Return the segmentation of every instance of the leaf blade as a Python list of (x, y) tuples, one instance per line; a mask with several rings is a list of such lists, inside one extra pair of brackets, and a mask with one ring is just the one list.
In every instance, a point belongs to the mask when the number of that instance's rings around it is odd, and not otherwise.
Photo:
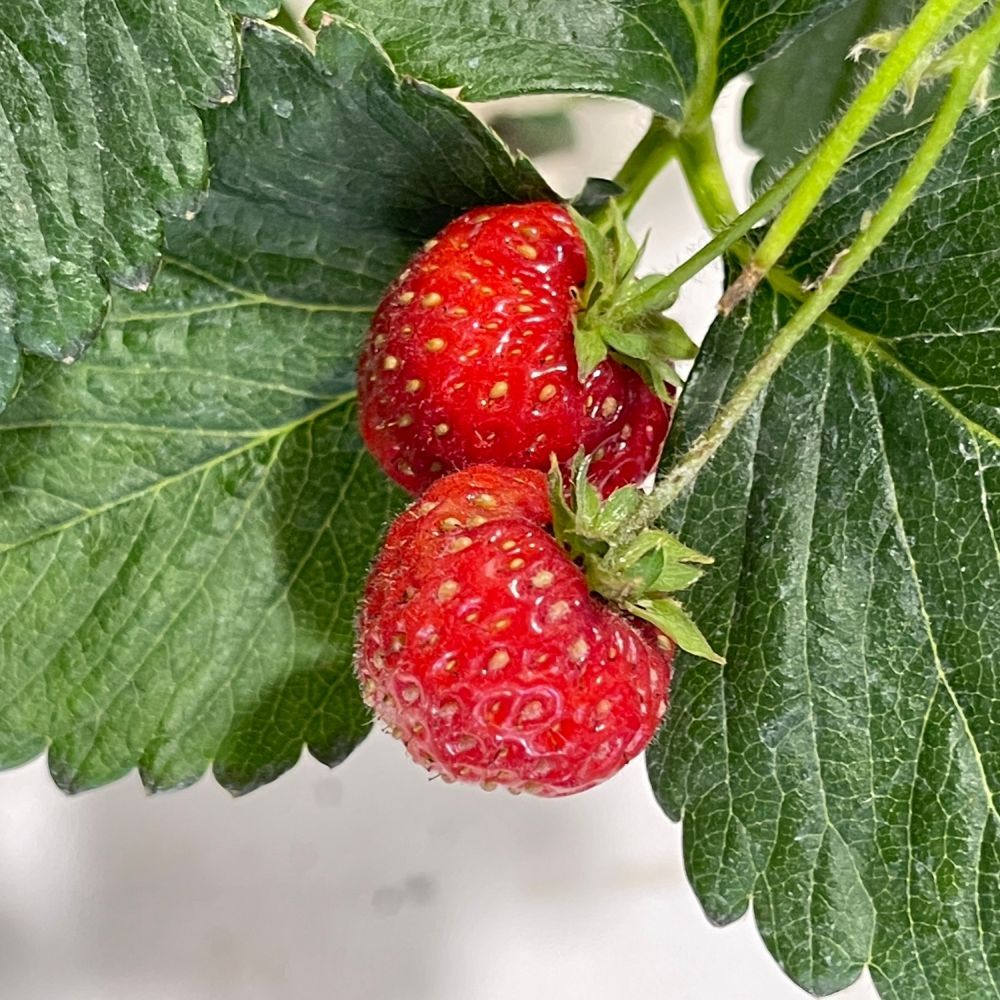
[[(953, 144), (910, 212), (822, 321), (793, 352), (752, 411), (675, 509), (668, 524), (684, 541), (715, 556), (716, 564), (689, 599), (711, 643), (729, 660), (726, 668), (680, 659), (671, 712), (649, 760), (655, 791), (668, 814), (686, 817), (685, 847), (690, 876), (713, 920), (734, 920), (752, 899), (759, 928), (771, 952), (798, 983), (819, 994), (847, 986), (867, 965), (885, 997), (993, 996), (1000, 940), (988, 917), (1000, 903), (991, 869), (1000, 773), (991, 709), (997, 680), (1000, 490), (995, 377), (998, 356), (990, 254), (998, 236), (979, 214), (997, 198), (999, 180), (990, 149), (999, 121), (995, 107), (982, 116), (967, 115)], [(746, 314), (715, 325), (680, 408), (675, 454), (694, 438), (794, 307), (765, 289)], [(894, 181), (911, 157), (917, 133), (882, 141), (853, 160), (790, 255), (796, 276), (815, 275), (858, 224), (863, 208)]]

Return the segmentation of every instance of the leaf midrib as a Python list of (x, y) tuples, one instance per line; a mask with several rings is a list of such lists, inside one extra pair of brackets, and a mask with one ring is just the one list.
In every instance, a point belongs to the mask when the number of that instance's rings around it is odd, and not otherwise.
[(192, 465), (181, 471), (157, 480), (153, 483), (104, 503), (74, 517), (58, 522), (13, 543), (0, 544), (0, 554), (6, 554), (49, 537), (74, 528), (119, 507), (159, 492), (194, 475), (208, 471), (229, 460), (294, 431), (351, 402), (356, 396), (356, 391), (352, 390), (332, 399), (324, 405), (280, 426), (263, 431), (238, 447), (227, 449), (202, 462)]

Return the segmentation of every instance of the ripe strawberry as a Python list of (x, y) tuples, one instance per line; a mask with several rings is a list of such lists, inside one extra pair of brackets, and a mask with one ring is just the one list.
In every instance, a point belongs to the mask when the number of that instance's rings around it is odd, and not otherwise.
[(642, 481), (656, 466), (669, 424), (669, 410), (634, 369), (599, 350), (594, 368), (580, 381), (575, 326), (579, 300), (588, 278), (588, 247), (567, 211), (554, 203), (532, 203), (475, 209), (450, 223), (414, 257), (379, 305), (359, 361), (359, 390), (362, 433), (367, 444), (388, 475), (412, 492), (420, 492), (442, 474), (480, 462), (548, 470), (552, 453), (564, 464), (581, 448), (593, 456), (589, 475), (605, 496), (621, 485)]
[(610, 777), (648, 744), (665, 712), (673, 644), (646, 623), (620, 613), (591, 593), (583, 572), (547, 529), (552, 519), (545, 476), (539, 472), (479, 465), (438, 481), (393, 524), (368, 581), (362, 613), (356, 665), (366, 701), (401, 740), (415, 760), (442, 777), (555, 797), (584, 790)]

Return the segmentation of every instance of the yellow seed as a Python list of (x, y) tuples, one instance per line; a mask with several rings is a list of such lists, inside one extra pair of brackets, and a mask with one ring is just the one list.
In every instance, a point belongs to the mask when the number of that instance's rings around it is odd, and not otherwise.
[(583, 661), (586, 657), (589, 651), (589, 647), (586, 641), (583, 637), (578, 637), (569, 647), (568, 651), (571, 659), (577, 662)]
[(486, 493), (482, 493), (475, 496), (473, 500), (476, 506), (485, 509), (494, 509), (497, 505), (496, 499), (493, 495)]
[(384, 334), (379, 334), (375, 336), (373, 343), (375, 347), (378, 348), (384, 345), (386, 341), (386, 338)]
[(445, 348), (445, 342), (442, 338), (436, 337), (428, 340), (425, 344), (426, 349), (431, 352), (439, 352)]
[(512, 560), (509, 564), (510, 570), (519, 570), (525, 566), (525, 560), (519, 557)]
[(605, 717), (610, 713), (612, 706), (611, 702), (607, 699), (603, 699), (595, 706), (595, 715), (599, 718)]
[(543, 402), (550, 400), (556, 395), (557, 391), (556, 386), (549, 384), (542, 388), (538, 396), (539, 400)]
[(511, 618), (502, 618), (493, 623), (492, 628), (494, 631), (499, 632), (506, 630), (512, 623)]
[(485, 296), (492, 296), (495, 294), (495, 290), (491, 286), (485, 285), (481, 285), (479, 288), (479, 293)]
[(399, 427), (404, 428), (409, 426), (413, 424), (414, 420), (413, 416), (409, 414), (405, 414), (398, 419), (397, 424)]
[(568, 602), (563, 599), (552, 604), (548, 611), (547, 616), (548, 620), (552, 622), (558, 621), (566, 617), (570, 612), (570, 606)]
[(446, 436), (449, 432), (450, 428), (447, 423), (440, 423), (435, 426), (434, 431), (435, 435), (439, 437)]
[(466, 522), (466, 526), (472, 528), (480, 526), (486, 523), (486, 518), (479, 515), (475, 515), (468, 518)]
[(510, 655), (504, 650), (497, 650), (490, 658), (487, 665), (488, 669), (492, 671), (502, 669), (508, 665), (510, 661)]
[(425, 242), (424, 247), (425, 250), (430, 250), (437, 246), (439, 242), (435, 237)]
[(531, 226), (522, 226), (519, 230), (520, 234), (529, 239), (537, 239), (539, 235), (539, 231), (537, 227)]
[(481, 213), (471, 219), (472, 223), (482, 223), (490, 220), (494, 217), (489, 213)]
[(516, 248), (517, 252), (523, 257), (528, 260), (536, 260), (538, 256), (538, 250), (529, 244), (519, 244)]
[(448, 600), (455, 596), (459, 591), (460, 587), (457, 581), (453, 580), (446, 580), (439, 586), (437, 594), (439, 600)]
[(405, 325), (400, 328), (400, 334), (407, 336), (411, 335), (413, 332), (413, 327), (410, 325)]
[(632, 435), (632, 427), (628, 424), (624, 424), (621, 429), (620, 434), (623, 440), (629, 440)]
[(405, 385), (405, 390), (409, 393), (417, 393), (422, 387), (422, 382), (418, 379), (409, 379)]
[(384, 358), (382, 366), (384, 370), (393, 370), (399, 367), (401, 361), (396, 356), (388, 355)]
[(501, 545), (501, 549), (504, 551), (510, 551), (517, 547), (517, 543), (512, 540), (505, 540)]
[(415, 475), (411, 465), (404, 461), (398, 461), (397, 466), (398, 470), (403, 474), (409, 476)]
[(457, 306), (449, 309), (449, 315), (455, 317), (464, 317), (468, 315), (468, 310), (463, 307)]
[(532, 577), (532, 584), (537, 588), (543, 589), (551, 586), (554, 581), (554, 574), (546, 570), (541, 570)]
[(503, 381), (497, 381), (492, 387), (489, 394), (491, 399), (498, 399), (503, 397), (507, 394), (509, 386), (507, 382)]
[(424, 295), (421, 300), (421, 305), (427, 308), (432, 308), (441, 304), (443, 300), (442, 296), (436, 292), (431, 292)]
[(539, 699), (533, 699), (525, 704), (518, 716), (517, 720), (519, 724), (527, 723), (539, 720), (544, 716), (544, 705)]
[(614, 396), (607, 396), (601, 404), (601, 414), (606, 417), (612, 416), (617, 411), (618, 403)]
[(411, 291), (407, 291), (398, 296), (397, 301), (401, 304), (406, 305), (413, 301), (415, 297), (415, 293)]
[(525, 314), (531, 314), (534, 310), (532, 306), (527, 304), (520, 304), (517, 308), (518, 313)]
[(496, 321), (492, 321), (485, 324), (484, 328), (487, 330), (494, 331), (500, 329), (500, 323)]
[(453, 531), (462, 527), (462, 522), (458, 519), (454, 517), (447, 517), (441, 521), (440, 526), (443, 531)]
[(451, 540), (449, 548), (453, 552), (458, 552), (463, 550), (472, 545), (472, 539), (467, 536), (461, 536)]

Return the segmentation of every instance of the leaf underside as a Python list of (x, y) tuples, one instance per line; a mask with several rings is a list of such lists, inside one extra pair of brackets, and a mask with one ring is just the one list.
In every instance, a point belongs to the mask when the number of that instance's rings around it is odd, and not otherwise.
[[(867, 965), (882, 996), (904, 1000), (1000, 996), (1000, 726), (1000, 336), (998, 225), (1000, 108), (969, 116), (913, 208), (835, 305), (835, 315), (817, 325), (787, 360), (758, 403), (678, 505), (668, 525), (688, 544), (713, 554), (716, 565), (692, 593), (689, 605), (727, 666), (680, 658), (668, 721), (648, 757), (654, 790), (669, 815), (684, 818), (685, 855), (691, 879), (711, 919), (725, 924), (751, 904), (766, 944), (793, 979), (818, 994), (844, 987)], [(763, 289), (745, 314), (715, 325), (683, 399), (667, 463), (687, 447), (792, 311), (792, 304)], [(877, 144), (851, 163), (791, 253), (798, 279), (817, 278), (911, 159), (921, 134), (912, 132)]]
[(230, 109), (205, 115), (214, 170), (212, 192), (197, 220), (168, 225), (168, 261), (150, 294), (117, 293), (108, 326), (83, 362), (69, 366), (28, 359), (25, 388), (0, 418), (0, 622), (4, 697), (0, 703), (0, 766), (16, 765), (48, 747), (51, 774), (69, 792), (97, 786), (138, 767), (148, 789), (189, 785), (211, 765), (225, 787), (241, 793), (276, 777), (296, 761), (304, 744), (322, 761), (336, 764), (363, 738), (370, 724), (350, 668), (357, 595), (384, 523), (403, 500), (366, 454), (358, 436), (353, 402), (355, 354), (372, 308), (405, 259), (448, 218), (476, 204), (551, 195), (532, 169), (512, 158), (463, 108), (435, 90), (399, 80), (381, 52), (360, 32), (343, 25), (322, 33), (316, 57), (281, 33), (255, 25), (245, 36), (241, 97)]

